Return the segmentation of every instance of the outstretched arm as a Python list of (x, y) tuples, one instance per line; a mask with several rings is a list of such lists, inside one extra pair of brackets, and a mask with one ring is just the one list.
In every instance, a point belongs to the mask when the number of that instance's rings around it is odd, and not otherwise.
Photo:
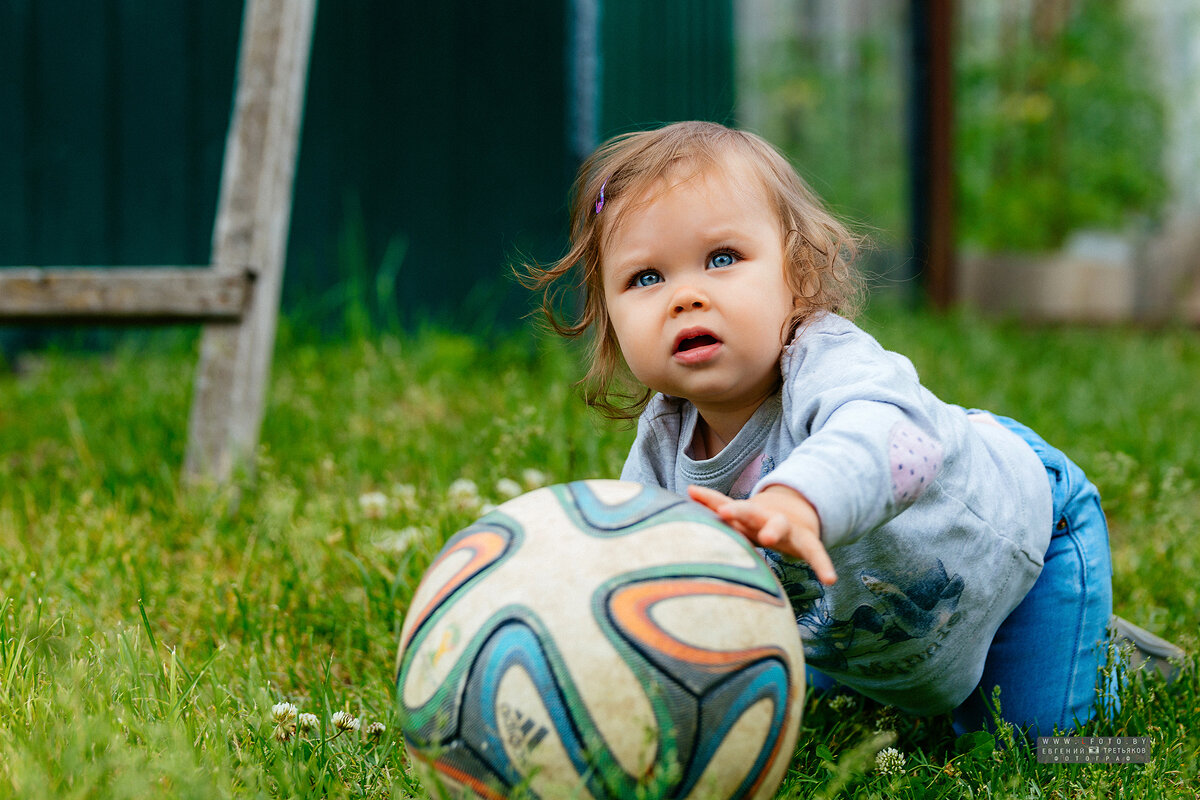
[(824, 585), (833, 585), (837, 579), (836, 571), (820, 538), (820, 519), (814, 507), (798, 492), (785, 486), (775, 484), (767, 487), (747, 500), (734, 500), (718, 491), (694, 485), (688, 487), (689, 496), (717, 513), (720, 518), (755, 544), (806, 561)]

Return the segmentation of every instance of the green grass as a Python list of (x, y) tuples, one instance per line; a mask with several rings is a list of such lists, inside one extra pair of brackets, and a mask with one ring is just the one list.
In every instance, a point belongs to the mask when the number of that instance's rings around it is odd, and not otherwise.
[[(284, 336), (277, 354), (255, 483), (185, 492), (179, 484), (194, 356), (185, 344), (127, 346), (110, 355), (49, 354), (27, 359), (18, 374), (0, 373), (0, 797), (405, 797), (419, 793), (406, 764), (393, 710), (392, 673), (400, 622), (419, 577), (446, 537), (478, 515), (478, 500), (448, 492), (457, 479), (472, 479), (484, 501), (500, 500), (497, 483), (537, 469), (552, 481), (616, 475), (633, 434), (588, 413), (570, 386), (579, 370), (572, 350), (528, 333), (490, 343), (430, 331), (408, 337), (313, 345)], [(1200, 335), (1184, 330), (1042, 329), (879, 311), (862, 320), (888, 346), (910, 355), (930, 387), (951, 401), (1018, 416), (1072, 455), (1098, 482), (1111, 518), (1118, 612), (1194, 649), (1200, 577), (1200, 411), (1195, 396), (1200, 367)], [(869, 703), (810, 697), (793, 768), (780, 794), (786, 797), (1193, 797), (1200, 778), (1200, 681), (1195, 661), (1176, 685), (1142, 682), (1127, 689), (1121, 715), (1092, 722), (1088, 734), (1154, 736), (1155, 758), (1150, 766), (1039, 766), (1029, 748), (994, 748), (991, 738), (956, 741), (945, 718), (904, 718)], [(318, 728), (279, 741), (271, 708), (284, 701), (318, 717)], [(876, 771), (875, 752), (888, 743), (905, 756), (901, 772)], [(337, 710), (360, 718), (363, 730), (338, 732), (330, 721)], [(376, 738), (363, 734), (371, 721), (387, 728)]]

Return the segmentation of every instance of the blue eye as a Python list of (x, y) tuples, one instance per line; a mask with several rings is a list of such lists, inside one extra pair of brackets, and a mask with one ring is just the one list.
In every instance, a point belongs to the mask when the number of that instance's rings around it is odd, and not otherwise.
[(630, 282), (630, 286), (643, 287), (648, 287), (662, 282), (663, 278), (657, 271), (651, 270), (645, 270), (634, 275)]
[(732, 266), (738, 260), (736, 256), (729, 252), (718, 252), (709, 257), (708, 268), (714, 268), (718, 269)]

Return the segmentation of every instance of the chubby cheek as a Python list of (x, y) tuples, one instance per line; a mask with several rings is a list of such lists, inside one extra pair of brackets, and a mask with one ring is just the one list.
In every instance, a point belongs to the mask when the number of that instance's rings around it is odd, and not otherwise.
[(622, 314), (619, 309), (615, 309), (610, 305), (607, 310), (608, 316), (608, 338), (615, 344), (626, 363), (636, 376), (638, 371), (638, 355), (636, 351), (636, 343), (641, 337), (632, 329), (626, 314)]
[(623, 335), (618, 331), (616, 340), (626, 364), (635, 377), (643, 384), (653, 379), (653, 365), (650, 359), (648, 337), (640, 336), (628, 331)]
[(652, 336), (655, 325), (651, 311), (645, 303), (641, 303), (626, 293), (617, 293), (607, 304), (608, 325), (623, 351), (628, 347), (636, 347), (638, 343), (643, 343)]
[(756, 339), (766, 347), (782, 349), (789, 341), (788, 326), (794, 307), (792, 301), (779, 298), (759, 299), (757, 303), (750, 306), (750, 311), (744, 315), (745, 325), (754, 327)]

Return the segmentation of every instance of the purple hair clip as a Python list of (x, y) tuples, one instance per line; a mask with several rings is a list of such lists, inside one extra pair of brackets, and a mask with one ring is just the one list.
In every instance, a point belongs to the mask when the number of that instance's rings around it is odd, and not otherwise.
[(600, 213), (605, 204), (605, 190), (608, 178), (606, 178), (601, 187), (598, 198), (594, 206), (596, 215)]

